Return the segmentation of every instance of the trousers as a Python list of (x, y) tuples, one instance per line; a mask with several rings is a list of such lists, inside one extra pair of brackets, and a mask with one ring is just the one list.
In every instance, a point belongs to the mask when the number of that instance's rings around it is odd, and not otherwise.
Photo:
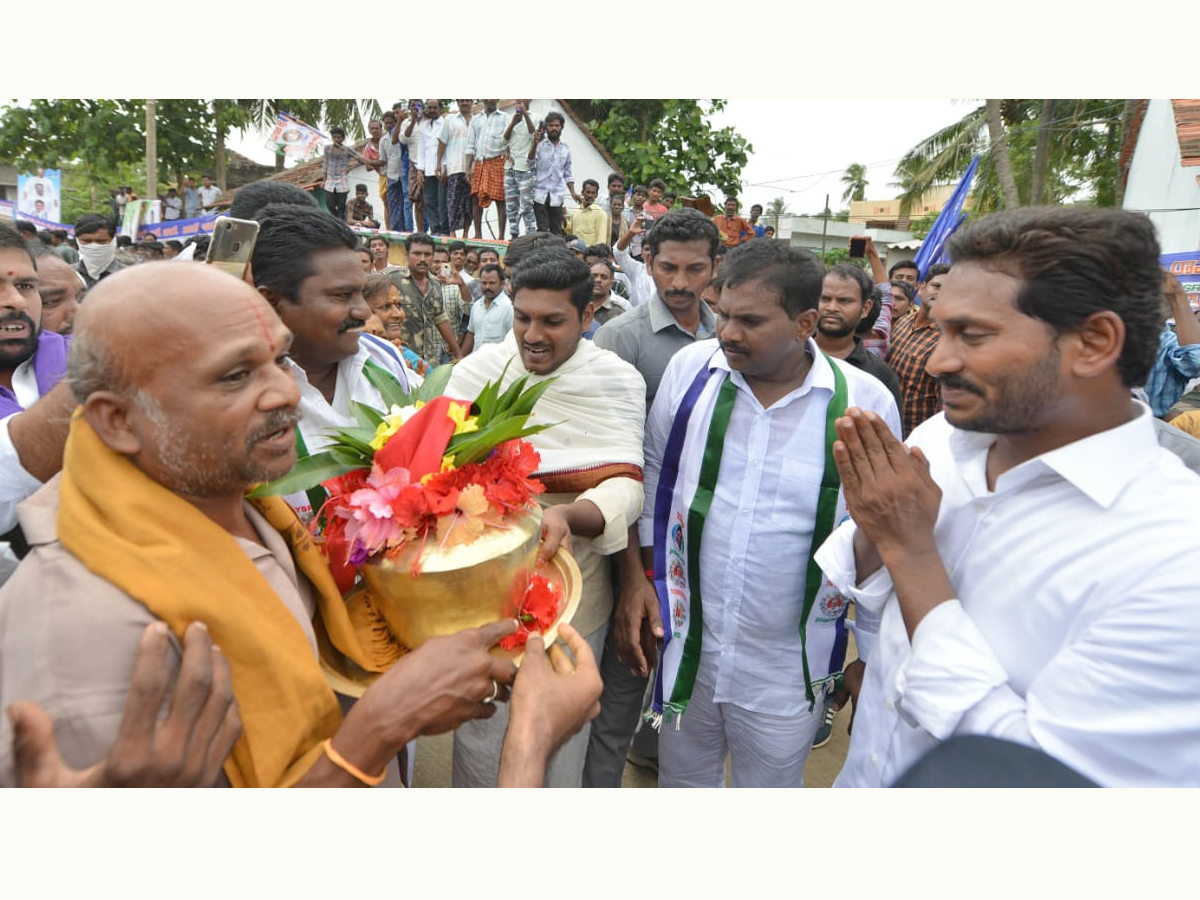
[(537, 175), (531, 170), (523, 172), (507, 167), (504, 174), (504, 185), (507, 217), (509, 224), (510, 239), (519, 236), (519, 225), (523, 222), (525, 226), (525, 234), (535, 233), (538, 229), (533, 207), (533, 198)]
[(540, 203), (534, 201), (534, 208), (537, 230), (543, 232), (550, 232), (560, 236), (564, 234), (563, 227), (563, 221), (564, 207)]
[(387, 199), (390, 228), (395, 231), (410, 230), (405, 227), (405, 203), (408, 199), (406, 187), (402, 179), (391, 180), (387, 181)]
[(348, 191), (337, 192), (335, 191), (326, 191), (326, 196), (328, 211), (336, 218), (340, 221), (344, 221)]
[(812, 712), (804, 707), (796, 716), (776, 716), (744, 709), (733, 704), (714, 701), (715, 673), (702, 654), (690, 702), (685, 714), (662, 724), (659, 736), (659, 787), (723, 787), (725, 783), (725, 760), (729, 756), (732, 787), (778, 788), (803, 786), (803, 769), (822, 718), (823, 704), (817, 704)]
[(630, 745), (641, 718), (648, 679), (630, 673), (628, 665), (617, 658), (611, 618), (600, 664), (603, 685), (600, 714), (592, 721), (583, 778), (583, 787), (620, 788), (622, 778)]
[(446, 196), (445, 185), (438, 178), (427, 173), (424, 182), (423, 197), (424, 201), (426, 228), (427, 233), (437, 235), (448, 235), (448, 225), (446, 215)]

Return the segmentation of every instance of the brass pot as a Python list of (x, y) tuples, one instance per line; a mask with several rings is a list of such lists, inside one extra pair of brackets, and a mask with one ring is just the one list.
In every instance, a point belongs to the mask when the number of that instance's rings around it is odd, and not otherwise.
[[(446, 554), (427, 543), (423, 551), (419, 542), (415, 542), (395, 557), (362, 564), (360, 569), (375, 601), (394, 635), (407, 647), (415, 648), (431, 637), (446, 635), (502, 619), (513, 582), (518, 575), (534, 569), (541, 530), (542, 510), (536, 505), (510, 523), (509, 540), (501, 542), (505, 549), (497, 553), (495, 539), (456, 546)], [(410, 572), (420, 552), (420, 573), (415, 578)]]

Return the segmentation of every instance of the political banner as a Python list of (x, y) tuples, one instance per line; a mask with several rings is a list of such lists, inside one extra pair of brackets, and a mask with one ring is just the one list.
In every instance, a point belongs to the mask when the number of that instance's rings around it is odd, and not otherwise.
[(195, 218), (174, 220), (157, 223), (141, 225), (140, 233), (150, 232), (154, 234), (157, 240), (163, 241), (174, 239), (182, 240), (202, 234), (211, 234), (218, 215), (210, 215)]
[(144, 226), (151, 225), (161, 222), (161, 200), (131, 200), (126, 202), (120, 232), (130, 236), (136, 240), (140, 237), (141, 231), (147, 230)]
[(18, 212), (52, 223), (56, 228), (61, 221), (61, 172), (57, 170), (46, 170), (38, 167), (33, 174), (27, 173), (18, 175), (17, 184), (18, 195), (17, 204)]
[(17, 212), (14, 217), (14, 221), (18, 219), (31, 222), (40, 230), (65, 230), (69, 236), (73, 236), (73, 227), (68, 225), (42, 218), (35, 215)]
[(1177, 278), (1188, 295), (1190, 303), (1194, 309), (1200, 308), (1200, 250), (1175, 253), (1160, 255), (1161, 267)]
[(284, 113), (277, 115), (277, 121), (265, 145), (267, 149), (285, 156), (301, 159), (310, 159), (317, 155), (323, 141), (329, 141), (328, 137), (313, 127)]

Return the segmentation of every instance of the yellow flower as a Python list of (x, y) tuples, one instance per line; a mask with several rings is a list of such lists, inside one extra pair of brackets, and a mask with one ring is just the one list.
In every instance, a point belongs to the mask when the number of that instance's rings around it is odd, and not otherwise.
[(454, 435), (478, 431), (478, 416), (468, 416), (470, 405), (466, 403), (451, 403), (448, 408), (448, 417), (456, 423)]
[(404, 423), (414, 415), (425, 403), (419, 401), (414, 405), (402, 408), (397, 405), (392, 406), (390, 412), (377, 427), (375, 434), (370, 443), (371, 448), (377, 451), (381, 449), (390, 437), (400, 430)]

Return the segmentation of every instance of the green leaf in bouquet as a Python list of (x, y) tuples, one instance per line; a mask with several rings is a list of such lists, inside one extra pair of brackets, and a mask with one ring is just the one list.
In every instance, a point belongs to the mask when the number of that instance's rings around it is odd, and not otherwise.
[(370, 468), (374, 459), (369, 453), (365, 454), (342, 445), (331, 445), (326, 451), (334, 461), (340, 465), (348, 466), (353, 469)]
[(369, 468), (373, 459), (375, 451), (371, 446), (370, 441), (374, 438), (375, 428), (369, 431), (353, 429), (344, 429), (339, 431), (331, 447), (338, 447), (353, 453), (362, 460), (361, 465)]
[(359, 424), (363, 428), (371, 430), (372, 434), (383, 421), (383, 416), (376, 410), (370, 406), (356, 401), (351, 401), (351, 410)]
[[(499, 390), (499, 385), (504, 373), (502, 370), (500, 378), (495, 381), (486, 384), (476, 399), (475, 404), (479, 409), (478, 417), (481, 427), (491, 420)], [(506, 365), (504, 371), (508, 370)]]
[(363, 369), (363, 375), (379, 392), (387, 408), (394, 406), (404, 407), (413, 404), (409, 394), (405, 392), (396, 378), (377, 365), (368, 362)]
[(423, 383), (411, 393), (409, 403), (422, 402), (426, 403), (435, 398), (444, 394), (446, 386), (453, 372), (453, 366), (449, 364), (437, 366), (428, 372)]
[(533, 434), (549, 428), (552, 424), (524, 427), (523, 422), (516, 419), (506, 419), (492, 424), (475, 432), (454, 436), (447, 446), (447, 454), (453, 455), (456, 467), (476, 462), (486, 458), (496, 446), (507, 441)]
[(299, 460), (289, 473), (276, 480), (259, 485), (247, 495), (253, 497), (284, 495), (302, 491), (329, 479), (361, 467), (357, 465), (349, 465), (338, 462), (330, 452), (326, 451)]
[(495, 409), (495, 413), (502, 414), (512, 408), (524, 390), (529, 376), (522, 376), (512, 383), (506, 391), (498, 398)]
[(531, 414), (536, 403), (557, 377), (552, 377), (536, 385), (525, 392), (514, 402), (513, 406), (508, 415), (526, 417)]

